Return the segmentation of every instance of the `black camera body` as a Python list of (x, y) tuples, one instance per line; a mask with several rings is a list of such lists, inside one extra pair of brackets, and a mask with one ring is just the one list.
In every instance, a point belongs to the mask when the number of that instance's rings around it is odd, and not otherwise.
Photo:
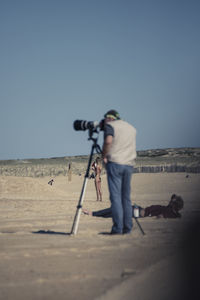
[(97, 121), (91, 121), (79, 120), (75, 120), (73, 125), (75, 130), (78, 131), (82, 131), (89, 130), (94, 132), (98, 130), (98, 129), (102, 131), (103, 129), (104, 131), (104, 119), (99, 122)]

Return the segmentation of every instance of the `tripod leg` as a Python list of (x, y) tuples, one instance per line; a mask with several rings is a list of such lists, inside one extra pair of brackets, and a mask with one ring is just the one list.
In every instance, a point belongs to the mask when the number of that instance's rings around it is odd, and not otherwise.
[(137, 218), (135, 218), (137, 224), (139, 228), (143, 235), (145, 235), (145, 233), (142, 228)]
[(77, 233), (80, 217), (82, 209), (82, 205), (84, 198), (86, 188), (88, 179), (89, 178), (85, 177), (81, 193), (79, 201), (76, 212), (74, 219), (74, 220), (71, 231), (71, 235), (76, 235)]
[(96, 146), (97, 145), (93, 144), (91, 151), (86, 172), (82, 189), (79, 201), (73, 223), (71, 231), (71, 235), (76, 235), (77, 233), (80, 217), (82, 209), (83, 199), (84, 201), (85, 192), (87, 184), (88, 179), (89, 177), (89, 173), (91, 164), (94, 151), (94, 150)]

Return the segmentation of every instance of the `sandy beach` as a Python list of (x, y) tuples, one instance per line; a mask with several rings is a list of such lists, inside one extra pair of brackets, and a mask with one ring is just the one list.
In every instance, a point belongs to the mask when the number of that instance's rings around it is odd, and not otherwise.
[[(195, 292), (199, 292), (199, 253), (200, 187), (200, 174), (190, 174), (186, 178), (186, 173), (157, 173), (155, 174), (134, 174), (132, 178), (132, 203), (136, 203), (144, 207), (153, 204), (167, 205), (171, 195), (175, 193), (182, 196), (184, 200), (184, 208), (181, 212), (182, 219), (169, 219), (143, 218), (139, 221), (146, 235), (142, 235), (135, 221), (133, 231), (130, 235), (116, 236), (109, 236), (112, 223), (111, 219), (97, 218), (81, 214), (78, 232), (76, 236), (70, 235), (72, 225), (83, 182), (83, 176), (73, 175), (70, 182), (67, 176), (55, 176), (53, 186), (48, 184), (50, 177), (34, 178), (28, 177), (0, 176), (0, 300), (68, 299), (78, 299), (86, 300), (95, 299), (142, 299), (190, 299), (195, 299)], [(88, 181), (83, 207), (90, 210), (100, 210), (110, 206), (106, 175), (102, 175), (103, 202), (97, 202), (93, 178)]]

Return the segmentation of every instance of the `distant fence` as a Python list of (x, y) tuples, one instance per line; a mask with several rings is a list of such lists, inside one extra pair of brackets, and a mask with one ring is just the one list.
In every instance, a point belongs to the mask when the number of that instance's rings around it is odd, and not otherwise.
[[(42, 177), (47, 176), (52, 177), (61, 175), (64, 176), (68, 176), (68, 170), (69, 172), (68, 166), (62, 165), (51, 166), (45, 165), (39, 165), (25, 166), (20, 165), (14, 166), (0, 166), (0, 175), (5, 176), (10, 176), (33, 177)], [(166, 164), (164, 165), (154, 165), (150, 166), (146, 165), (136, 165), (134, 169), (134, 173), (168, 173), (177, 172), (196, 173), (200, 173), (200, 165), (191, 166), (187, 165), (171, 164)], [(81, 175), (85, 174), (87, 163), (82, 163), (76, 164), (74, 163), (71, 170), (72, 174)], [(102, 173), (106, 173), (104, 169)]]
[(178, 172), (195, 173), (200, 173), (200, 166), (193, 166), (181, 165), (173, 164), (171, 165), (153, 166), (137, 166), (134, 168), (134, 172), (137, 173), (156, 173), (167, 172), (165, 173)]

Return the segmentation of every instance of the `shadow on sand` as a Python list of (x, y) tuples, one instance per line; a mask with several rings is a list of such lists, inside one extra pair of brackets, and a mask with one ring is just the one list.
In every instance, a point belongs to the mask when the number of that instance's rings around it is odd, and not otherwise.
[(53, 231), (49, 230), (38, 230), (40, 231), (32, 232), (34, 234), (42, 234), (57, 235), (65, 235), (70, 236), (71, 234), (70, 233), (58, 232)]

